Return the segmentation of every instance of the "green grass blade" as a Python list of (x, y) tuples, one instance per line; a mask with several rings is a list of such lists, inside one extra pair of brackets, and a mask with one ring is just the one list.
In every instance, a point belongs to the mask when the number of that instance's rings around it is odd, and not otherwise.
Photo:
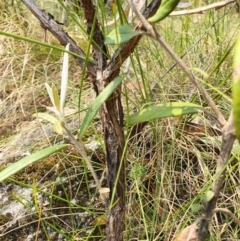
[(12, 175), (18, 172), (29, 165), (46, 157), (61, 150), (66, 147), (70, 145), (66, 144), (63, 144), (61, 145), (60, 145), (48, 147), (44, 149), (25, 157), (13, 164), (12, 164), (2, 171), (0, 173), (0, 182), (3, 181)]
[(118, 85), (120, 84), (124, 77), (125, 76), (119, 76), (113, 80), (98, 96), (88, 110), (84, 119), (80, 130), (80, 136), (82, 136), (97, 113), (102, 105), (109, 97), (113, 92)]
[(32, 115), (32, 116), (46, 121), (52, 124), (56, 124), (54, 123), (59, 122), (58, 118), (57, 118), (54, 116), (50, 114), (46, 113), (39, 112)]
[(203, 110), (203, 107), (200, 106), (195, 104), (182, 102), (170, 102), (172, 103), (159, 104), (153, 105), (146, 107), (130, 116), (129, 117), (129, 121), (128, 123), (130, 126), (135, 124), (138, 123), (149, 121), (162, 118), (180, 116), (188, 114), (193, 113), (199, 112)]
[(58, 51), (65, 52), (72, 55), (73, 56), (85, 61), (90, 64), (97, 64), (94, 61), (86, 59), (86, 58), (82, 56), (77, 54), (70, 51), (68, 51), (62, 48), (55, 45), (48, 44), (40, 41), (38, 41), (34, 39), (29, 38), (14, 34), (2, 31), (0, 31), (0, 35), (2, 35), (16, 39), (35, 44), (50, 48)]

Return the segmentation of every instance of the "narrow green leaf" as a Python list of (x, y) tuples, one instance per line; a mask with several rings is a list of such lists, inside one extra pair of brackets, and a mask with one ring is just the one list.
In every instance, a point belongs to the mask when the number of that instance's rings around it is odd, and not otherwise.
[(51, 45), (44, 42), (38, 41), (34, 39), (32, 39), (18, 35), (10, 33), (4, 31), (0, 31), (0, 35), (3, 35), (9, 37), (27, 42), (29, 42), (38, 45), (50, 48), (51, 49), (52, 49), (63, 52), (67, 52), (73, 56), (74, 56), (80, 59), (85, 61), (89, 64), (95, 64), (97, 63), (91, 60), (87, 60), (85, 56), (82, 56), (77, 54), (70, 51), (65, 50), (62, 48), (55, 45)]
[(124, 77), (123, 76), (119, 76), (113, 80), (97, 97), (88, 110), (84, 119), (81, 126), (80, 132), (80, 136), (82, 136), (97, 113), (102, 105), (109, 97), (113, 92), (118, 85), (120, 84)]
[(130, 116), (129, 115), (128, 123), (130, 126), (135, 124), (138, 123), (149, 121), (156, 119), (164, 118), (169, 117), (173, 117), (180, 116), (192, 113), (201, 112), (204, 108), (200, 106), (195, 104), (183, 102), (172, 102), (170, 103), (153, 105), (146, 107)]
[(70, 145), (66, 144), (61, 144), (63, 145), (53, 146), (49, 147), (44, 149), (25, 157), (13, 164), (12, 164), (2, 171), (0, 173), (0, 182), (3, 181), (12, 175), (18, 172), (29, 165), (46, 157), (61, 150), (66, 147)]
[(32, 116), (46, 121), (52, 124), (53, 124), (59, 121), (56, 117), (50, 114), (46, 113), (39, 112), (32, 115)]
[(210, 190), (206, 192), (204, 199), (204, 201), (208, 202), (211, 201), (214, 196), (214, 192)]
[(119, 26), (110, 32), (105, 38), (105, 39), (104, 43), (110, 45), (123, 44), (130, 40), (132, 38), (138, 35), (142, 34), (142, 32), (140, 31), (136, 31), (132, 30), (131, 26), (129, 25), (122, 25), (124, 26)]
[(62, 135), (63, 133), (63, 129), (61, 124), (61, 120), (60, 122), (59, 119), (52, 115), (47, 113), (37, 113), (32, 115), (34, 116), (32, 117), (35, 117), (46, 121), (52, 124), (53, 124), (53, 130), (58, 134)]

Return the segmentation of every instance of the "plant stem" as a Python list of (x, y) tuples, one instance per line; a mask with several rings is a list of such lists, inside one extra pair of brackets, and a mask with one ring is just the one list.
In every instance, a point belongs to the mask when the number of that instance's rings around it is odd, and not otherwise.
[(87, 155), (86, 150), (85, 152), (84, 146), (81, 141), (82, 140), (77, 141), (73, 135), (68, 129), (64, 123), (63, 126), (63, 127), (70, 139), (74, 145), (76, 149), (83, 158), (85, 161), (88, 167), (88, 168), (93, 176), (94, 180), (95, 180), (98, 191), (101, 187), (101, 184), (94, 169), (90, 160)]

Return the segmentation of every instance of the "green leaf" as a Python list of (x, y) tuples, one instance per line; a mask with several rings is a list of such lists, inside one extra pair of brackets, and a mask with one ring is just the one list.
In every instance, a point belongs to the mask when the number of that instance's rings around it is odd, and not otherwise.
[(53, 146), (49, 147), (44, 149), (25, 157), (13, 164), (12, 164), (2, 171), (0, 173), (0, 182), (3, 181), (12, 175), (18, 172), (29, 165), (33, 164), (33, 163), (42, 159), (50, 155), (59, 151), (68, 146), (70, 146), (67, 144), (61, 144), (63, 145)]
[(35, 117), (46, 121), (52, 124), (53, 124), (53, 130), (58, 134), (62, 135), (63, 133), (63, 129), (61, 124), (61, 120), (60, 122), (59, 119), (52, 115), (47, 113), (37, 113), (32, 115), (34, 116), (32, 117)]
[(164, 118), (169, 117), (174, 117), (199, 112), (203, 110), (203, 107), (200, 106), (195, 104), (183, 102), (172, 102), (170, 103), (153, 105), (146, 107), (130, 116), (129, 115), (128, 124), (130, 126), (135, 124), (138, 123), (149, 121), (156, 119)]
[(176, 7), (180, 1), (181, 0), (162, 0), (160, 6), (155, 14), (155, 15), (148, 19), (149, 22), (154, 23), (158, 22), (162, 20), (168, 16)]
[(122, 25), (124, 26), (119, 26), (110, 32), (105, 38), (105, 39), (104, 43), (110, 45), (123, 44), (130, 40), (132, 38), (138, 35), (142, 34), (142, 32), (140, 31), (136, 31), (132, 30), (131, 26), (129, 25)]
[(232, 91), (232, 95), (233, 101), (232, 99), (233, 115), (234, 125), (237, 139), (240, 141), (240, 36), (239, 36), (235, 47), (233, 59), (233, 80)]
[(206, 192), (204, 199), (205, 202), (207, 202), (211, 201), (214, 196), (214, 192), (210, 190)]
[(97, 113), (102, 105), (109, 97), (113, 92), (118, 85), (120, 84), (124, 77), (125, 76), (119, 76), (116, 78), (110, 83), (107, 86), (97, 97), (88, 110), (82, 124), (80, 131), (80, 136), (82, 136)]
[(50, 123), (54, 124), (59, 121), (57, 118), (52, 115), (51, 114), (38, 112), (38, 113), (33, 114), (32, 116), (46, 121)]
[(201, 211), (202, 206), (200, 205), (201, 204), (195, 203), (191, 205), (191, 209), (193, 213), (195, 213), (199, 211), (200, 209)]

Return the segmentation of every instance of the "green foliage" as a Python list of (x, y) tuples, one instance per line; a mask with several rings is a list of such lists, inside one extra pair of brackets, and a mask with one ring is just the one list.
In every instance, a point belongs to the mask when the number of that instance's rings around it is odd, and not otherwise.
[(191, 209), (193, 213), (195, 213), (201, 210), (202, 206), (202, 205), (198, 203), (195, 203), (191, 205)]
[(160, 104), (152, 105), (145, 107), (141, 110), (131, 115), (128, 120), (128, 125), (134, 125), (134, 124), (153, 120), (155, 119), (159, 119), (169, 117), (173, 117), (182, 116), (187, 114), (191, 114), (199, 112), (200, 112), (204, 109), (200, 106), (195, 104), (183, 102), (170, 102), (172, 103)]
[(233, 80), (232, 91), (233, 101), (232, 101), (234, 120), (234, 124), (237, 138), (240, 140), (240, 37), (239, 37), (236, 44), (234, 53), (233, 66)]
[[(66, 52), (64, 52), (63, 61), (62, 73), (61, 84), (60, 105), (61, 111), (64, 112), (64, 111), (65, 104), (67, 92), (68, 84), (68, 78), (69, 60), (69, 54)], [(69, 46), (70, 46), (69, 42), (66, 46), (66, 51), (69, 51)], [(64, 113), (63, 112), (63, 117), (64, 115)]]
[(168, 16), (176, 7), (180, 1), (181, 0), (162, 0), (161, 4), (159, 8), (155, 14), (155, 15), (148, 19), (148, 21), (152, 23), (156, 23), (162, 20)]
[[(62, 71), (61, 88), (61, 93), (59, 98), (57, 87), (53, 83), (51, 87), (46, 83), (45, 84), (48, 94), (53, 105), (55, 109), (55, 111), (59, 119), (59, 120), (64, 122), (65, 117), (64, 110), (66, 98), (67, 91), (68, 85), (68, 76), (69, 58), (69, 54), (66, 52), (64, 52), (63, 63)], [(66, 51), (69, 51), (69, 44), (67, 44), (66, 49)]]
[(119, 26), (117, 27), (108, 34), (105, 38), (105, 39), (104, 43), (108, 45), (114, 45), (123, 44), (127, 42), (132, 38), (138, 35), (142, 34), (142, 32), (138, 31), (133, 31), (131, 26), (129, 25), (122, 25), (124, 26)]
[(20, 171), (26, 167), (40, 160), (49, 156), (50, 155), (60, 151), (68, 146), (70, 146), (66, 144), (62, 144), (62, 145), (51, 146), (25, 157), (7, 167), (7, 168), (0, 172), (0, 182), (4, 181), (6, 179), (12, 175)]
[(67, 52), (67, 53), (71, 54), (71, 55), (86, 61), (87, 62), (92, 63), (96, 63), (83, 57), (77, 54), (70, 51), (65, 50), (62, 48), (52, 44), (48, 44), (44, 42), (29, 38), (25, 37), (10, 33), (2, 31), (0, 31), (0, 35), (6, 36), (9, 37), (19, 40), (35, 44), (43, 46), (48, 48), (49, 49), (54, 49), (63, 52)]
[(80, 132), (80, 136), (83, 136), (84, 132), (86, 131), (90, 124), (93, 119), (98, 112), (104, 102), (106, 101), (116, 88), (122, 81), (124, 77), (125, 76), (119, 76), (113, 80), (97, 97), (89, 108), (83, 121), (81, 127)]

